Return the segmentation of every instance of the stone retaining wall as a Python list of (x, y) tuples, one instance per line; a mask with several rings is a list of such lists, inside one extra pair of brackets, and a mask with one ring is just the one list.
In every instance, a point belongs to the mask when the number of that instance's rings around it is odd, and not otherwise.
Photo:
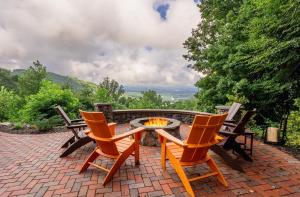
[[(210, 113), (191, 111), (183, 110), (161, 109), (141, 109), (119, 110), (111, 110), (112, 108), (107, 106), (110, 104), (104, 104), (99, 103), (95, 104), (95, 111), (101, 111), (108, 117), (112, 117), (112, 121), (120, 124), (124, 123), (128, 123), (132, 120), (137, 118), (148, 117), (164, 117), (171, 118), (179, 120), (184, 123), (189, 124), (191, 124), (193, 120), (195, 115), (200, 114), (208, 114)], [(104, 105), (105, 107), (102, 106)]]

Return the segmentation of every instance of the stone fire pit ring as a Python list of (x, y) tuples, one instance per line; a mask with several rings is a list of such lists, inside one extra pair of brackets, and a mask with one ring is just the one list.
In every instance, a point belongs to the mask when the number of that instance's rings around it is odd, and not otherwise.
[[(138, 118), (131, 121), (130, 122), (131, 128), (134, 129), (139, 127), (143, 127), (145, 130), (142, 135), (141, 144), (141, 145), (146, 146), (160, 146), (160, 142), (158, 140), (157, 134), (155, 131), (155, 129), (162, 129), (164, 130), (173, 136), (179, 139), (181, 139), (180, 132), (180, 126), (181, 122), (178, 120), (170, 118), (160, 117), (146, 117), (142, 118)], [(164, 126), (146, 126), (143, 124), (153, 118), (159, 118), (164, 119), (168, 121), (168, 125)]]

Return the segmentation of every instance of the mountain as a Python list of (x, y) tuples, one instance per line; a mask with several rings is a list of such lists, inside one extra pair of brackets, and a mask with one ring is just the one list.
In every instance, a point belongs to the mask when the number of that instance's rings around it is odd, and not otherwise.
[(168, 86), (148, 85), (136, 85), (134, 86), (126, 86), (124, 87), (127, 95), (131, 97), (135, 97), (136, 98), (142, 96), (141, 92), (149, 90), (153, 90), (155, 91), (162, 96), (163, 100), (172, 101), (184, 100), (194, 98), (194, 96), (197, 92), (197, 88), (193, 86)]
[[(197, 90), (194, 86), (161, 86), (153, 85), (149, 84), (151, 85), (125, 85), (124, 87), (126, 92), (124, 93), (128, 96), (137, 98), (138, 97), (142, 96), (141, 92), (149, 90), (153, 90), (160, 94), (164, 100), (175, 101), (179, 100), (183, 100), (192, 98), (196, 94)], [(74, 90), (78, 90), (82, 89), (85, 85), (90, 85), (88, 86), (96, 87), (96, 84), (94, 83), (78, 79), (73, 77), (65, 76), (58, 74), (50, 72), (47, 72), (47, 78), (52, 81), (56, 83), (58, 83), (62, 85), (67, 85), (71, 86)], [(21, 74), (26, 70), (22, 69), (16, 69), (12, 71), (13, 76), (14, 75), (19, 75)]]
[[(74, 90), (79, 90), (83, 88), (84, 86), (85, 85), (96, 86), (96, 84), (75, 78), (67, 76), (65, 76), (58, 74), (50, 72), (47, 72), (47, 78), (52, 81), (56, 83), (58, 83), (62, 85), (67, 85), (71, 86)], [(22, 69), (16, 69), (12, 71), (13, 76), (14, 75), (19, 75), (21, 74), (26, 70)]]

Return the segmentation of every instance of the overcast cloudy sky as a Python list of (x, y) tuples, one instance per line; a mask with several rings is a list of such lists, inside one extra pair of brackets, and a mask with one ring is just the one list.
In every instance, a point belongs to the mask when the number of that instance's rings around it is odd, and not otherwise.
[(99, 82), (106, 76), (115, 79), (125, 85), (141, 84), (148, 85), (193, 85), (199, 78), (199, 74), (185, 66), (189, 63), (181, 57), (185, 53), (182, 44), (191, 34), (191, 30), (200, 22), (200, 14), (196, 4), (197, 0), (127, 0), (123, 1), (117, 0), (29, 0), (0, 0), (0, 67), (11, 69), (28, 67), (32, 61), (38, 59), (47, 67), (48, 71), (68, 75), (95, 82)]

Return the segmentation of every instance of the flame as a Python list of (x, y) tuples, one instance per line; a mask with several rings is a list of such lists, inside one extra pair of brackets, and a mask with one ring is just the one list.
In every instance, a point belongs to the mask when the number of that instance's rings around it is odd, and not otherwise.
[(167, 120), (163, 118), (149, 118), (149, 120), (143, 124), (146, 126), (152, 126), (163, 127), (168, 125), (168, 120)]

